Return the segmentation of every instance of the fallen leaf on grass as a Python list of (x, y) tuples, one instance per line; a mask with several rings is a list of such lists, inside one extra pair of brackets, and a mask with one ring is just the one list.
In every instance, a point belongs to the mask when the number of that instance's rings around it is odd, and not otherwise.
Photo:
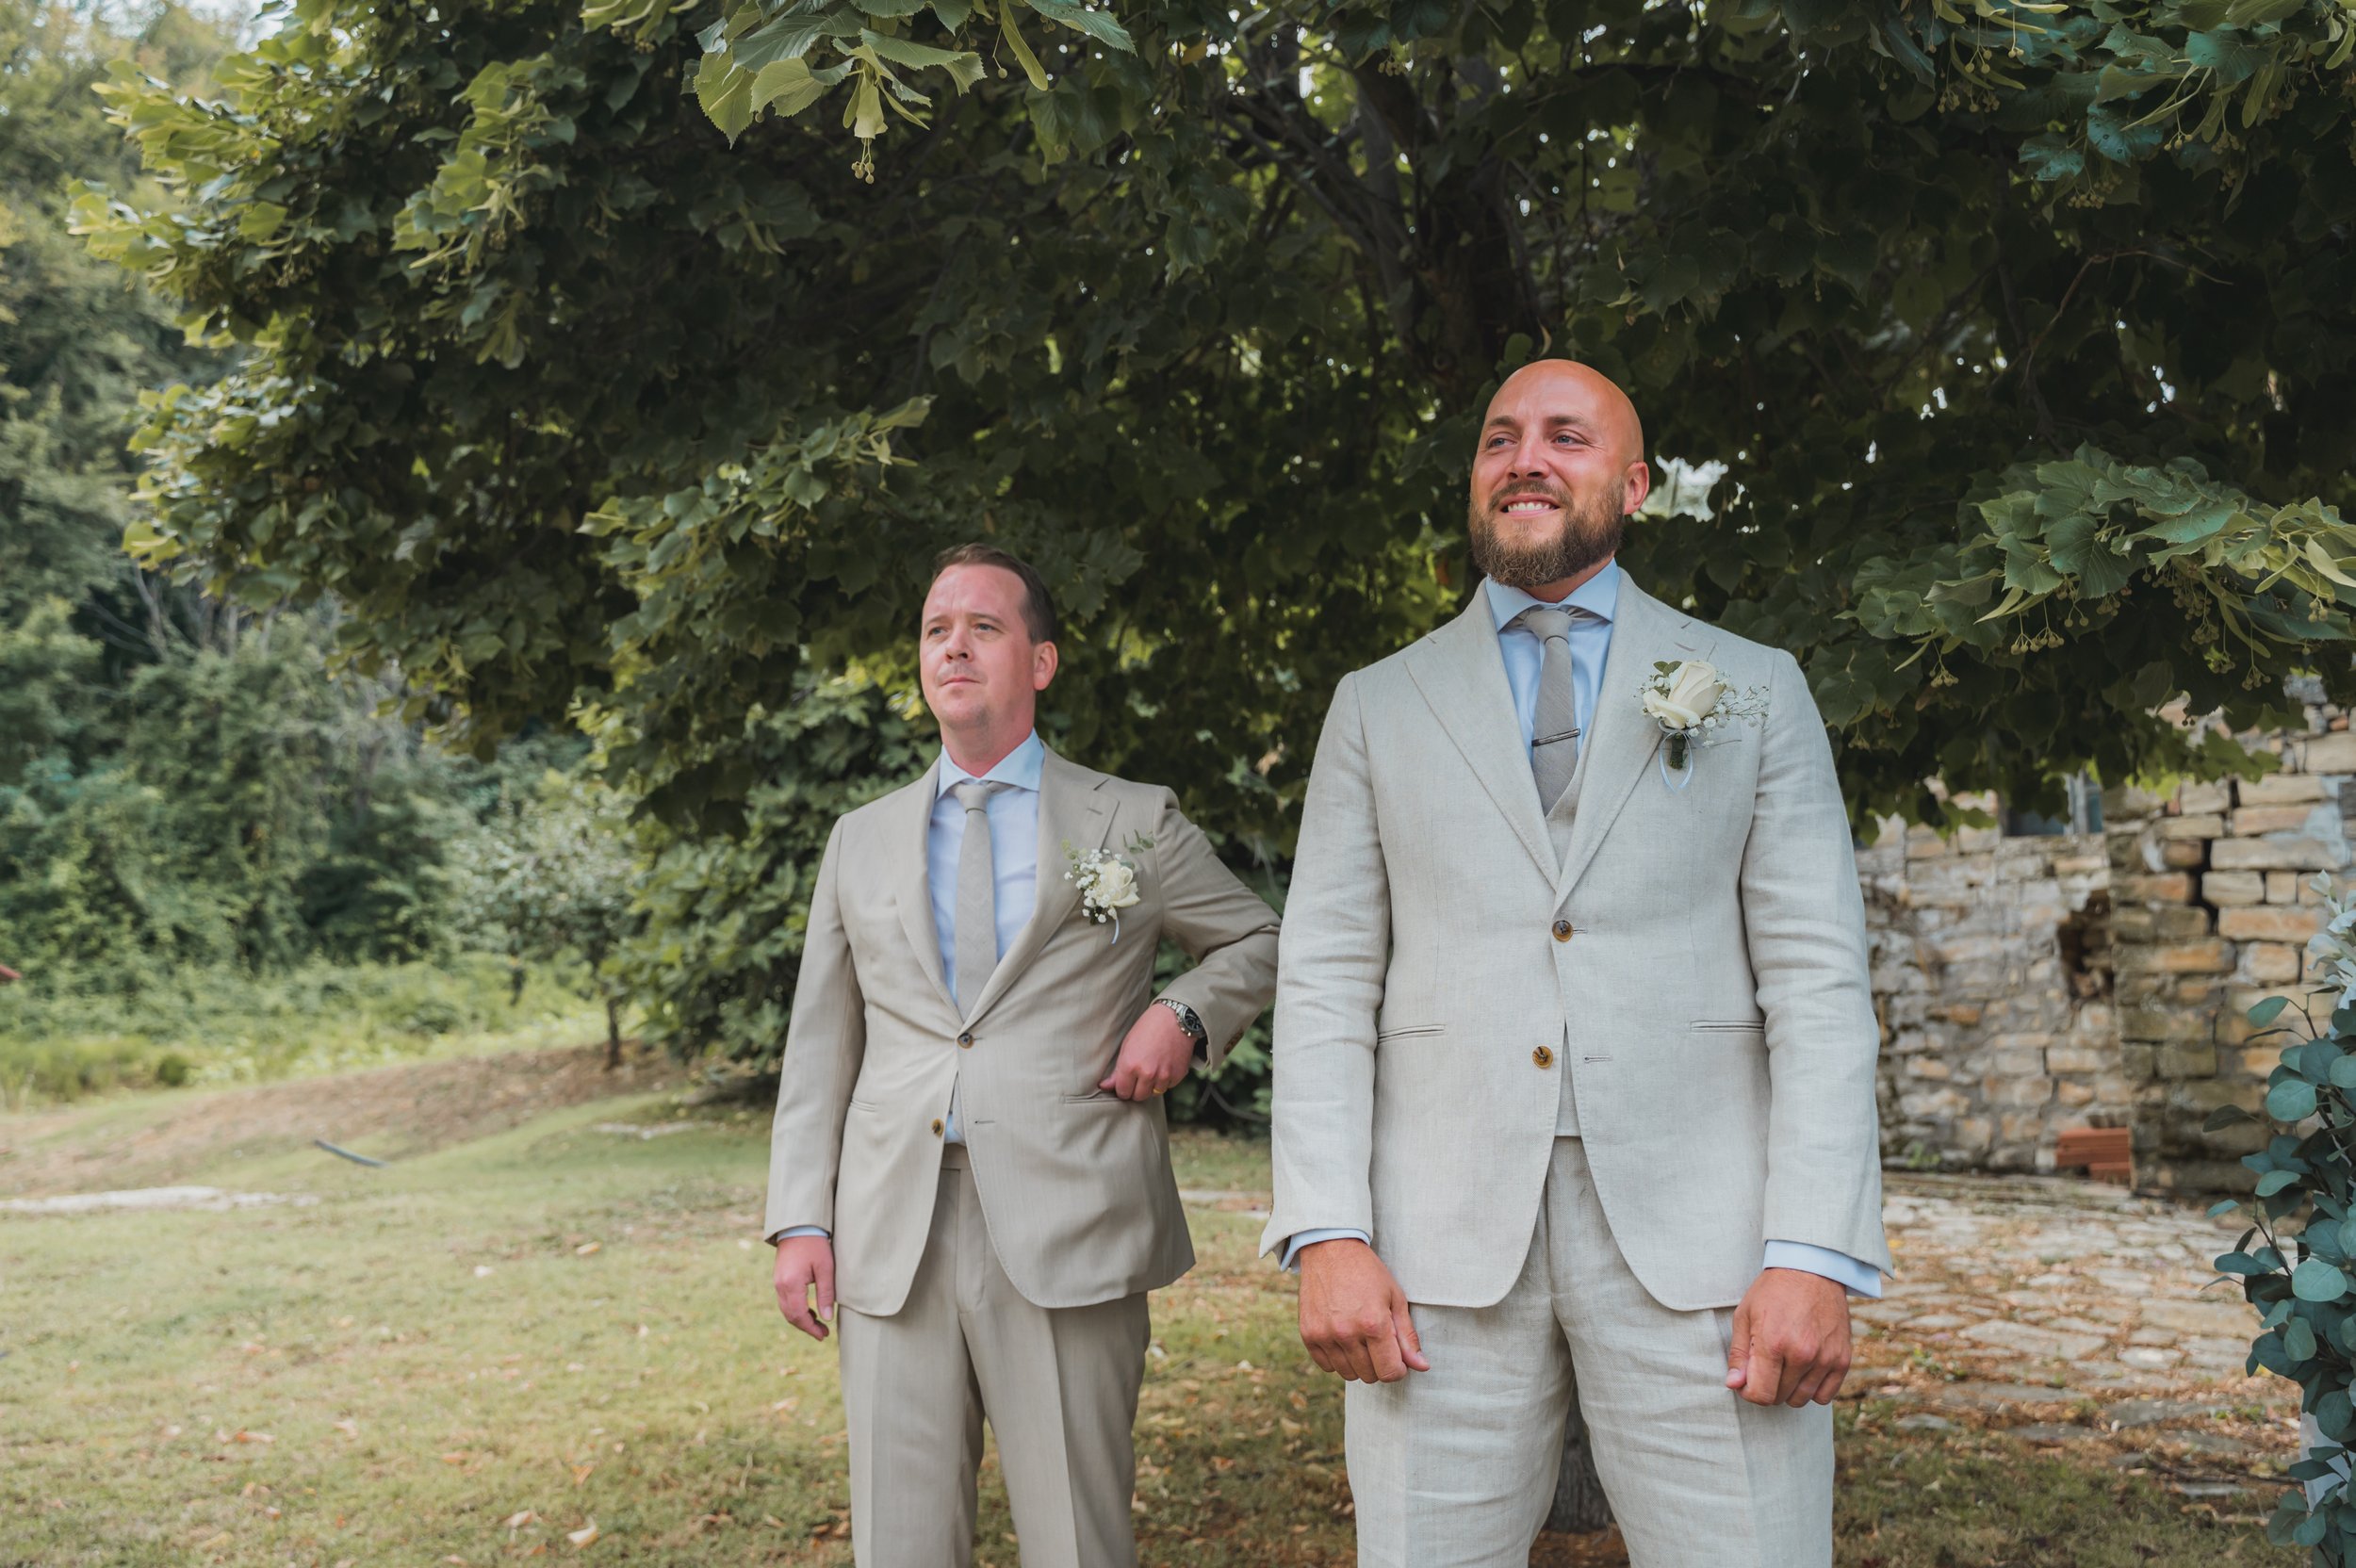
[(798, 1409), (798, 1396), (790, 1396), (774, 1403), (772, 1407), (773, 1413), (791, 1414)]
[(600, 1537), (600, 1532), (594, 1520), (590, 1520), (584, 1528), (567, 1533), (566, 1540), (578, 1549), (584, 1549), (597, 1542)]
[(586, 1256), (595, 1254), (601, 1250), (601, 1243), (592, 1241), (576, 1248), (574, 1251), (576, 1256)]
[(490, 1266), (479, 1265), (474, 1267), (473, 1272), (474, 1277), (479, 1279), (489, 1277), (494, 1271)]
[(470, 1456), (466, 1451), (461, 1450), (439, 1455), (441, 1462), (447, 1464), (457, 1465), (463, 1465)]
[(350, 1436), (357, 1436), (357, 1424), (355, 1419), (347, 1418), (332, 1423), (333, 1427)]
[(503, 1527), (511, 1531), (517, 1530), (532, 1523), (537, 1516), (532, 1510), (525, 1510), (513, 1514), (503, 1522)]
[(571, 1466), (573, 1483), (577, 1489), (583, 1484), (588, 1477), (597, 1467), (595, 1463)]
[(234, 1433), (217, 1431), (216, 1440), (224, 1445), (235, 1443), (270, 1445), (275, 1443), (275, 1438), (270, 1434), (240, 1429)]

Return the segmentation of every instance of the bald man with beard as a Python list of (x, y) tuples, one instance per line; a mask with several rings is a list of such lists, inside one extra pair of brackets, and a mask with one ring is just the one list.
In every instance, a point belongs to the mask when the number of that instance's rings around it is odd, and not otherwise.
[[(1851, 837), (1824, 728), (1793, 658), (1704, 624), (1643, 594), (1614, 562), (1624, 524), (1650, 488), (1640, 419), (1622, 391), (1590, 367), (1552, 359), (1511, 376), (1487, 408), (1472, 466), (1468, 520), (1472, 560), (1486, 580), (1454, 622), (1340, 683), (1315, 760), (1282, 936), (1274, 1046), (1274, 1208), (1263, 1243), (1301, 1271), (1300, 1330), (1315, 1361), (1347, 1380), (1348, 1465), (1366, 1568), (1523, 1568), (1552, 1495), (1567, 1412), (1576, 1397), (1634, 1568), (1819, 1568), (1831, 1562), (1832, 1402), (1849, 1365), (1848, 1293), (1877, 1296), (1890, 1261), (1882, 1232), (1873, 1071), (1878, 1042)], [(1728, 692), (1751, 714), (1690, 739), (1676, 768), (1640, 689), (1659, 672)]]

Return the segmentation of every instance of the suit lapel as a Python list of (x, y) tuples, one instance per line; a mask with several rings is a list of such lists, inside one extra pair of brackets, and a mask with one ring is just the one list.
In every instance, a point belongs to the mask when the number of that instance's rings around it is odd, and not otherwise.
[(1636, 690), (1657, 662), (1700, 656), (1703, 629), (1643, 593), (1623, 576), (1617, 596), (1610, 650), (1596, 688), (1595, 710), (1590, 717), (1579, 797), (1568, 849), (1561, 865), (1558, 899), (1573, 890), (1662, 743), (1662, 731), (1643, 711)]
[(1066, 876), (1065, 843), (1080, 854), (1104, 845), (1112, 816), (1112, 806), (1100, 790), (1105, 776), (1068, 761), (1049, 748), (1043, 759), (1040, 787), (1039, 859), (1034, 913), (1000, 961), (965, 1021), (969, 1024), (988, 1011), (1039, 955), (1077, 905), (1080, 893)]
[(1409, 649), (1406, 662), (1409, 674), (1438, 720), (1534, 860), (1550, 877), (1559, 870), (1538, 799), (1527, 744), (1523, 741), (1486, 592), (1477, 590), (1470, 604), (1457, 619)]
[(888, 829), (889, 840), (901, 858), (896, 875), (896, 904), (902, 925), (921, 969), (953, 1013), (957, 1007), (946, 982), (933, 913), (928, 858), (928, 839), (932, 810), (939, 795), (939, 760), (920, 779), (903, 792)]

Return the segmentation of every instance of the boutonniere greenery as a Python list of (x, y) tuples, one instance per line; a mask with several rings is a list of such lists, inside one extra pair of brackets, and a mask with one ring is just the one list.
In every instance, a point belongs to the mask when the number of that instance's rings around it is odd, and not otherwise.
[(1090, 922), (1112, 924), (1115, 944), (1120, 937), (1120, 911), (1138, 904), (1137, 867), (1129, 857), (1153, 848), (1153, 839), (1137, 833), (1125, 843), (1121, 854), (1095, 847), (1081, 853), (1067, 840), (1062, 846), (1069, 864), (1065, 879), (1074, 884), (1080, 894), (1080, 909)]
[(1736, 722), (1756, 722), (1767, 711), (1767, 696), (1762, 687), (1739, 694), (1710, 663), (1697, 660), (1657, 662), (1653, 675), (1640, 684), (1639, 694), (1644, 712), (1658, 724), (1666, 738), (1663, 756), (1664, 769), (1682, 773), (1688, 768), (1694, 748), (1725, 738), (1720, 732)]

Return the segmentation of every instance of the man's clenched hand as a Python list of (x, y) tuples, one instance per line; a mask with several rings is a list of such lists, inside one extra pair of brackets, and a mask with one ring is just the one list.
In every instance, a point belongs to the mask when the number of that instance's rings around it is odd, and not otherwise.
[[(835, 1312), (835, 1275), (830, 1238), (819, 1235), (789, 1237), (777, 1243), (774, 1277), (777, 1295), (783, 1315), (792, 1325), (814, 1339), (823, 1340), (830, 1332), (826, 1325)], [(814, 1311), (810, 1298), (815, 1290)]]
[(1149, 1004), (1128, 1032), (1118, 1054), (1112, 1071), (1097, 1086), (1126, 1101), (1140, 1102), (1165, 1092), (1183, 1079), (1192, 1064), (1195, 1044), (1169, 1007)]
[(1838, 1282), (1800, 1270), (1770, 1267), (1761, 1273), (1738, 1306), (1733, 1321), (1726, 1385), (1755, 1405), (1783, 1403), (1796, 1408), (1810, 1402), (1829, 1404), (1837, 1394), (1851, 1364), (1851, 1331), (1846, 1292)]
[(1345, 1237), (1316, 1243), (1301, 1250), (1299, 1314), (1301, 1337), (1317, 1365), (1352, 1380), (1392, 1383), (1413, 1371), (1429, 1370), (1406, 1298), (1388, 1269), (1366, 1243)]

